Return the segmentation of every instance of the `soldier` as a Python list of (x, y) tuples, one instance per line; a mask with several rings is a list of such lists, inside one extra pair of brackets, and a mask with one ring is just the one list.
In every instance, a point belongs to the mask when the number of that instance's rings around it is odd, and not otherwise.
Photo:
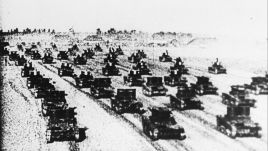
[(89, 79), (93, 79), (93, 77), (91, 73), (89, 72), (91, 71), (87, 71), (87, 76)]
[(136, 68), (141, 68), (141, 62), (138, 62), (136, 66), (138, 67)]
[(5, 66), (9, 65), (8, 64), (8, 61), (7, 56), (3, 57), (6, 59), (4, 59), (5, 61)]
[(171, 77), (175, 76), (174, 70), (171, 70), (170, 75)]
[(109, 67), (110, 69), (111, 64), (110, 66), (111, 63), (109, 61), (106, 65), (107, 70)]
[(145, 61), (141, 61), (141, 68), (146, 68), (147, 67), (144, 62)]
[(61, 66), (62, 69), (65, 65), (65, 63), (62, 63)]
[(114, 61), (112, 64), (112, 68), (115, 69), (116, 67)]
[(134, 71), (132, 70), (130, 70), (129, 76), (134, 76)]
[(81, 58), (80, 54), (78, 54), (77, 57), (78, 60), (82, 59)]
[(180, 57), (179, 56), (176, 60), (176, 62), (182, 62), (182, 61)]
[(83, 71), (81, 71), (80, 78), (86, 78), (85, 72)]
[(214, 66), (215, 66), (219, 65), (218, 60), (218, 58), (216, 58), (216, 60), (213, 65)]

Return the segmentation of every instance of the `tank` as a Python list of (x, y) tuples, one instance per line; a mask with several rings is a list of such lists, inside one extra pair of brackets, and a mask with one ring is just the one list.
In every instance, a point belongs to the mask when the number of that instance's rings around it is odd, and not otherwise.
[(96, 98), (110, 98), (114, 96), (114, 89), (111, 85), (112, 81), (111, 83), (111, 78), (94, 78), (94, 79), (91, 86), (90, 91), (91, 95)]
[(74, 58), (74, 64), (77, 65), (86, 65), (87, 61), (86, 57), (85, 57), (78, 55)]
[(218, 93), (217, 94), (218, 87), (217, 89), (214, 85), (213, 87), (212, 81), (211, 83), (208, 77), (200, 76), (198, 76), (197, 78), (197, 82), (195, 84), (191, 83), (192, 88), (194, 89), (197, 94), (202, 95), (212, 94), (217, 95)]
[(53, 56), (52, 58), (51, 54), (47, 53), (45, 53), (44, 57), (42, 59), (42, 63), (45, 64), (52, 64), (53, 62)]
[(130, 70), (128, 75), (123, 77), (124, 83), (125, 84), (129, 86), (142, 86), (142, 85), (144, 81), (142, 78), (142, 77), (139, 71), (135, 70)]
[(190, 87), (189, 88), (186, 84), (182, 84), (177, 87), (177, 91), (176, 96), (170, 95), (170, 103), (172, 107), (177, 109), (182, 110), (195, 109), (204, 110), (204, 108), (201, 101), (196, 97), (194, 90)]
[(262, 131), (261, 133), (262, 128), (259, 125), (259, 124), (251, 120), (250, 113), (250, 107), (248, 106), (228, 106), (227, 109), (227, 114), (223, 116), (222, 115), (218, 115), (216, 116), (217, 122), (217, 127), (219, 131), (223, 133), (232, 138), (248, 136), (252, 136), (260, 138), (262, 135)]
[(146, 82), (143, 84), (142, 89), (143, 94), (147, 96), (161, 96), (166, 95), (167, 90), (164, 86), (162, 80), (163, 80), (162, 77), (147, 77)]
[(171, 86), (172, 87), (177, 86), (182, 84), (187, 83), (187, 79), (181, 75), (183, 74), (177, 69), (175, 70), (171, 70), (169, 75), (168, 76), (164, 76), (164, 81), (165, 85)]
[(121, 76), (121, 74), (119, 70), (116, 66), (115, 63), (111, 63), (109, 62), (105, 65), (106, 66), (102, 68), (102, 72), (104, 76)]
[(222, 93), (222, 103), (228, 105), (233, 105), (242, 106), (246, 105), (251, 107), (255, 107), (256, 100), (250, 97), (250, 93), (249, 92), (244, 85), (232, 85), (231, 88), (231, 92), (230, 90), (229, 94), (225, 93)]
[(142, 115), (142, 122), (143, 132), (149, 137), (153, 140), (161, 139), (162, 138), (167, 139), (165, 138), (173, 139), (177, 139), (182, 140), (186, 139), (185, 131), (184, 128), (179, 125), (178, 124), (175, 120), (171, 111), (167, 108), (154, 107), (154, 108), (149, 109), (151, 113), (150, 115), (146, 114)]
[(142, 114), (146, 111), (143, 109), (143, 105), (142, 103), (137, 101), (136, 96), (136, 89), (117, 89), (117, 94), (113, 97), (111, 99), (111, 107), (115, 112), (119, 114), (128, 113), (135, 113)]
[(219, 61), (218, 63), (218, 58), (217, 57), (216, 62), (213, 63), (212, 66), (208, 67), (208, 71), (209, 73), (218, 74), (226, 74), (227, 72), (226, 68), (223, 67)]
[(132, 69), (134, 70), (138, 70), (141, 75), (152, 75), (152, 73), (150, 69), (148, 68), (147, 64), (143, 61), (139, 62), (138, 62), (135, 67), (134, 65)]
[(76, 86), (80, 88), (90, 88), (92, 83), (94, 79), (93, 75), (88, 71), (88, 72), (81, 71), (81, 74), (80, 75), (75, 77)]
[(159, 55), (159, 61), (162, 62), (172, 62), (172, 58), (173, 57), (169, 56), (167, 49), (165, 54), (164, 52), (160, 57)]
[(68, 60), (68, 55), (66, 51), (59, 51), (58, 56), (57, 54), (57, 59), (60, 60)]
[(58, 75), (62, 77), (62, 76), (66, 76), (73, 77), (74, 75), (74, 70), (71, 64), (67, 63), (62, 63), (60, 68), (58, 70)]

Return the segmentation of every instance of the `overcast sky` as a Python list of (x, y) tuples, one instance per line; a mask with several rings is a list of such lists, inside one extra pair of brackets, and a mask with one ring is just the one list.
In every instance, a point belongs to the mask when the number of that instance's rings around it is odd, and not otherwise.
[(192, 32), (195, 33), (216, 34), (236, 35), (245, 36), (249, 35), (261, 37), (267, 37), (267, 0), (0, 0), (2, 6), (0, 12), (2, 23), (2, 28), (5, 29), (17, 27), (21, 28), (30, 27), (38, 27), (54, 28), (59, 31), (67, 31), (70, 27), (74, 27), (75, 31), (95, 31), (99, 26), (103, 31), (113, 26), (117, 29), (134, 29), (151, 32), (158, 31)]

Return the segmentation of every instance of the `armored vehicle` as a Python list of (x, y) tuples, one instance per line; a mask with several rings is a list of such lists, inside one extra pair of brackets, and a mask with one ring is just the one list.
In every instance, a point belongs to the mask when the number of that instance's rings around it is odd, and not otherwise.
[(57, 110), (63, 110), (67, 108), (68, 104), (66, 102), (65, 95), (66, 97), (65, 91), (51, 91), (48, 96), (46, 96), (43, 98), (41, 98), (42, 106), (42, 112), (43, 116), (49, 116), (55, 112)]
[(48, 122), (48, 126), (49, 128), (56, 127), (69, 127), (69, 126), (73, 127), (77, 125), (77, 120), (75, 116), (76, 115), (78, 114), (74, 111), (77, 108), (66, 108), (68, 109), (58, 110), (54, 110), (56, 111), (52, 113), (49, 117)]
[(18, 53), (16, 52), (18, 51), (11, 51), (9, 57), (10, 62), (11, 61), (15, 61), (16, 60), (20, 57)]
[(137, 101), (136, 96), (136, 89), (117, 89), (117, 94), (113, 97), (111, 99), (111, 107), (115, 112), (120, 114), (127, 113), (135, 113), (142, 114), (146, 111), (143, 109), (143, 105), (142, 103)]
[(34, 44), (34, 42), (31, 46), (25, 47), (25, 54), (30, 55), (32, 54), (34, 49), (37, 49), (37, 45)]
[(105, 59), (104, 57), (104, 63), (108, 63), (109, 62), (114, 64), (118, 64), (119, 61), (118, 60), (116, 55), (112, 54), (109, 53)]
[(175, 139), (184, 140), (186, 137), (185, 133), (184, 128), (177, 124), (177, 123), (174, 118), (172, 112), (167, 108), (159, 107), (155, 107), (151, 109), (150, 108), (151, 115), (142, 115), (142, 122), (143, 132), (153, 140), (161, 139), (162, 138), (166, 139), (167, 138), (171, 138)]
[(46, 78), (37, 78), (39, 77), (35, 78), (36, 79), (31, 82), (35, 84), (32, 84), (34, 88), (34, 94), (35, 98), (43, 98), (49, 95), (51, 95), (49, 94), (53, 92), (51, 91), (57, 91), (54, 89), (56, 89), (54, 85), (52, 85), (56, 82), (51, 83), (50, 79), (51, 80), (52, 79)]
[(51, 95), (49, 94), (54, 92), (52, 91), (56, 91), (56, 89), (54, 85), (50, 83), (46, 83), (41, 87), (39, 87), (34, 90), (34, 94), (35, 98), (43, 98), (49, 95)]
[(74, 46), (73, 44), (71, 48), (68, 48), (68, 52), (71, 53), (75, 51), (79, 51), (79, 49), (77, 45), (78, 44), (74, 44)]
[(77, 126), (71, 127), (71, 126), (66, 128), (64, 127), (53, 127), (46, 130), (46, 137), (47, 143), (51, 143), (55, 141), (71, 141), (80, 142), (84, 137), (85, 139), (85, 128), (80, 128)]
[(223, 67), (219, 61), (218, 63), (218, 58), (216, 58), (216, 62), (213, 63), (212, 66), (208, 67), (208, 71), (209, 73), (218, 74), (226, 74), (227, 72), (226, 73), (226, 68)]
[(110, 46), (109, 50), (109, 54), (108, 52), (107, 56), (110, 55), (116, 57), (119, 55), (112, 46), (111, 48)]
[(189, 71), (185, 66), (184, 63), (181, 59), (180, 57), (175, 59), (175, 63), (173, 67), (172, 65), (170, 68), (170, 70), (177, 70), (175, 69), (179, 70), (180, 73), (184, 74), (188, 74), (188, 70)]
[(33, 51), (31, 55), (31, 59), (33, 60), (37, 60), (41, 59), (41, 56), (37, 49)]
[(172, 70), (171, 69), (170, 74), (169, 76), (164, 76), (164, 83), (169, 86), (177, 86), (184, 83), (187, 83), (187, 79), (184, 77), (182, 77), (182, 73), (179, 73), (179, 70)]
[(82, 55), (82, 57), (84, 57), (88, 59), (92, 59), (95, 54), (95, 51), (94, 53), (93, 49), (88, 48), (86, 51), (85, 49)]
[(68, 76), (73, 77), (74, 73), (74, 70), (71, 64), (67, 63), (62, 63), (61, 66), (62, 67), (58, 69), (58, 75), (61, 76)]
[(143, 50), (137, 50), (137, 55), (141, 58), (147, 58), (147, 56), (144, 52)]
[(208, 77), (200, 76), (199, 77), (198, 75), (196, 84), (191, 83), (192, 88), (194, 89), (196, 93), (200, 95), (211, 94), (217, 94), (215, 95), (219, 94), (217, 92), (218, 88), (217, 88), (214, 86), (213, 86), (212, 82), (210, 82)]
[(41, 81), (42, 79), (43, 81), (43, 77), (40, 73), (40, 71), (35, 72), (37, 73), (31, 72), (33, 73), (30, 73), (29, 77), (27, 79), (27, 85), (28, 89), (30, 89), (36, 87), (37, 83)]
[(159, 56), (159, 61), (162, 62), (172, 62), (172, 57), (168, 55), (168, 51), (166, 49), (166, 53), (163, 53), (162, 56)]
[(115, 53), (115, 55), (124, 55), (124, 53), (120, 46), (120, 45), (116, 48)]
[(21, 76), (23, 77), (27, 77), (31, 74), (30, 73), (34, 72), (34, 67), (32, 66), (32, 62), (27, 62), (29, 63), (25, 63), (23, 68), (21, 70)]
[(103, 75), (108, 76), (121, 76), (119, 69), (116, 67), (115, 63), (111, 63), (109, 61), (103, 69), (102, 67), (102, 71)]
[(162, 95), (166, 95), (167, 89), (163, 86), (162, 77), (147, 77), (146, 82), (143, 84), (142, 89), (143, 94), (147, 96), (153, 96)]
[(233, 85), (231, 86), (231, 90), (228, 95), (227, 93), (222, 93), (222, 103), (228, 105), (247, 105), (253, 107), (255, 107), (256, 100), (251, 98), (250, 97), (249, 92), (244, 85)]
[(0, 41), (0, 54), (1, 56), (5, 56), (9, 54), (9, 52), (6, 47), (9, 46), (9, 42), (6, 42)]
[(42, 59), (42, 63), (47, 64), (52, 64), (53, 62), (53, 56), (52, 58), (51, 54), (47, 53), (45, 53), (44, 57)]
[(78, 55), (74, 58), (74, 64), (77, 65), (86, 65), (87, 61), (86, 57), (85, 57)]
[(90, 88), (91, 85), (94, 79), (92, 74), (88, 71), (88, 72), (83, 71), (82, 70), (80, 75), (75, 77), (76, 86), (80, 88)]
[(133, 68), (134, 70), (138, 70), (141, 75), (152, 75), (151, 71), (150, 70), (147, 66), (145, 62), (143, 61), (139, 62), (138, 62), (135, 67), (134, 65)]
[(142, 78), (141, 73), (140, 75), (139, 71), (135, 70), (130, 70), (129, 74), (127, 76), (123, 76), (124, 84), (126, 84), (130, 86), (142, 86), (142, 85), (144, 81)]
[(91, 91), (91, 95), (95, 97), (96, 98), (110, 98), (114, 96), (114, 89), (111, 85), (112, 81), (111, 83), (111, 78), (94, 78), (93, 82), (92, 83), (90, 91)]
[(186, 84), (182, 84), (177, 87), (177, 91), (176, 96), (174, 96), (170, 95), (170, 102), (171, 106), (180, 110), (194, 109), (198, 109), (202, 110), (205, 108), (202, 105), (202, 103), (196, 96), (194, 91), (193, 91), (190, 86), (189, 88)]
[(57, 59), (62, 60), (68, 60), (68, 55), (66, 51), (59, 51), (58, 56), (57, 54)]
[(217, 126), (218, 130), (230, 137), (232, 138), (244, 136), (251, 136), (260, 137), (262, 136), (261, 132), (262, 128), (259, 125), (259, 124), (252, 121), (250, 115), (250, 107), (248, 106), (228, 106), (227, 109), (227, 114), (223, 116), (220, 115), (216, 116), (217, 122)]
[(251, 81), (250, 85), (249, 85), (246, 87), (254, 93), (257, 94), (268, 94), (268, 73), (266, 73), (265, 77), (260, 77), (262, 76), (256, 77), (252, 77), (252, 83)]
[(140, 62), (142, 58), (140, 57), (141, 56), (136, 54), (138, 53), (132, 53), (130, 57), (128, 57), (128, 61), (131, 63), (136, 63)]
[(15, 65), (18, 66), (23, 66), (27, 61), (25, 57), (24, 56), (23, 54), (22, 56), (21, 56), (15, 61)]

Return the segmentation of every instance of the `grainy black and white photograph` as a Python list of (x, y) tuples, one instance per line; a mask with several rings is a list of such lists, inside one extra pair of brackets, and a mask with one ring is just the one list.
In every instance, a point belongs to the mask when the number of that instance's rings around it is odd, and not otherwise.
[(0, 72), (1, 150), (6, 151), (267, 151), (267, 104), (268, 98), (267, 39), (267, 0), (77, 0), (0, 0)]

